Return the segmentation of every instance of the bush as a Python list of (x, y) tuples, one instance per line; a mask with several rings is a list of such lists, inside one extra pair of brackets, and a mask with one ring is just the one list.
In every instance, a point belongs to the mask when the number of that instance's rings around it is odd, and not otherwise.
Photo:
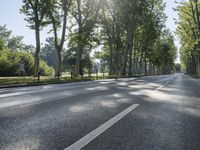
[(8, 76), (8, 75), (12, 76), (16, 74), (17, 73), (17, 69), (16, 64), (20, 59), (18, 54), (15, 53), (17, 52), (10, 53), (12, 52), (6, 49), (2, 49), (0, 52), (0, 75), (3, 76)]
[[(33, 55), (27, 52), (17, 51), (11, 51), (7, 49), (1, 49), (0, 52), (0, 76), (18, 76), (19, 74), (19, 65), (21, 60), (23, 60), (25, 63), (25, 67), (26, 75), (30, 76), (33, 75), (34, 69), (34, 59)], [(41, 75), (52, 75), (54, 72), (53, 68), (49, 67), (44, 61), (41, 61), (40, 64)]]
[(40, 61), (40, 75), (45, 76), (53, 76), (54, 74), (54, 69), (53, 68), (48, 66), (46, 62), (42, 61)]
[(21, 52), (21, 56), (20, 60), (23, 60), (25, 63), (25, 67), (26, 75), (30, 76), (33, 75), (34, 71), (34, 59), (33, 55), (27, 52), (23, 52), (22, 54)]

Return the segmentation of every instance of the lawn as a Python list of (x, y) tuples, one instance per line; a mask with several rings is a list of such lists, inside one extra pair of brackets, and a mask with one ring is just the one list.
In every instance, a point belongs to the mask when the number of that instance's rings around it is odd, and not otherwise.
[[(50, 76), (42, 76), (41, 75), (40, 80), (38, 84), (38, 78), (36, 77), (4, 77), (0, 77), (0, 87), (14, 86), (27, 85), (37, 85), (48, 84), (65, 83), (74, 82), (87, 81), (91, 81), (101, 79), (115, 79), (116, 77), (115, 75), (111, 76), (108, 75), (108, 73), (102, 74), (104, 73), (99, 73), (98, 76), (96, 74), (92, 74), (90, 78), (88, 75), (89, 74), (85, 74), (83, 78), (79, 77), (75, 78), (75, 77), (70, 78), (72, 77), (70, 75), (65, 73), (63, 76), (58, 79), (58, 78)], [(128, 78), (126, 77), (118, 76), (118, 78), (122, 77), (123, 78)], [(141, 75), (136, 76), (139, 77), (143, 75)]]
[[(103, 78), (103, 74), (98, 74), (98, 76), (95, 75), (97, 74), (92, 74), (91, 78), (90, 76), (89, 78), (88, 75), (85, 75), (82, 79), (81, 77), (75, 78), (71, 78), (70, 75), (66, 75), (66, 74), (59, 78), (60, 79), (50, 76), (42, 76), (41, 75), (40, 80), (38, 84), (38, 78), (36, 77), (0, 77), (0, 86), (18, 85), (34, 85), (43, 84), (60, 83), (76, 82), (81, 81), (89, 81), (98, 79), (109, 78), (107, 74), (106, 73), (104, 77)], [(111, 76), (110, 78), (112, 78)]]
[(200, 74), (195, 74), (191, 76), (195, 78), (197, 79), (200, 79)]

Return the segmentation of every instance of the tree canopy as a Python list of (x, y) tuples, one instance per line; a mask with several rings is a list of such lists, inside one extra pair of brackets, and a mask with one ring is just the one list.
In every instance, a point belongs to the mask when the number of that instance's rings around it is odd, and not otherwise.
[(200, 13), (200, 4), (198, 0), (188, 0), (190, 1), (186, 1), (179, 3), (177, 10), (179, 14), (179, 19), (177, 22), (178, 26), (177, 29), (177, 33), (179, 36), (181, 44), (180, 52), (181, 56), (181, 59), (183, 66), (186, 66), (186, 69), (187, 73), (193, 74), (200, 73), (200, 17), (199, 19)]

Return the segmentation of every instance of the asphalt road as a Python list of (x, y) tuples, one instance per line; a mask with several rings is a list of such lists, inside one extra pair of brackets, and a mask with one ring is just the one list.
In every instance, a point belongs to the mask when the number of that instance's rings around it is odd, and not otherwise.
[(91, 82), (78, 83), (19, 88), (0, 89), (0, 150), (6, 150), (77, 150), (81, 148), (84, 150), (200, 150), (200, 81), (181, 74), (174, 74), (162, 76), (114, 80), (106, 80)]

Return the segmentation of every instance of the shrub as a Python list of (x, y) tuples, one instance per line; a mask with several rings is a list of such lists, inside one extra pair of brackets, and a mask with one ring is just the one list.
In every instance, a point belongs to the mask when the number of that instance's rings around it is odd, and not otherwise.
[(53, 76), (54, 74), (54, 69), (53, 68), (48, 66), (46, 62), (42, 61), (40, 61), (40, 75), (45, 76)]
[[(17, 51), (11, 51), (5, 48), (0, 50), (0, 76), (18, 76), (19, 74), (19, 65), (21, 60), (23, 60), (25, 63), (25, 67), (26, 75), (30, 76), (33, 75), (34, 69), (34, 59), (33, 55), (27, 52)], [(50, 67), (43, 61), (40, 62), (40, 67), (41, 75), (46, 75), (44, 76), (51, 75), (55, 72), (54, 71), (53, 68)]]

